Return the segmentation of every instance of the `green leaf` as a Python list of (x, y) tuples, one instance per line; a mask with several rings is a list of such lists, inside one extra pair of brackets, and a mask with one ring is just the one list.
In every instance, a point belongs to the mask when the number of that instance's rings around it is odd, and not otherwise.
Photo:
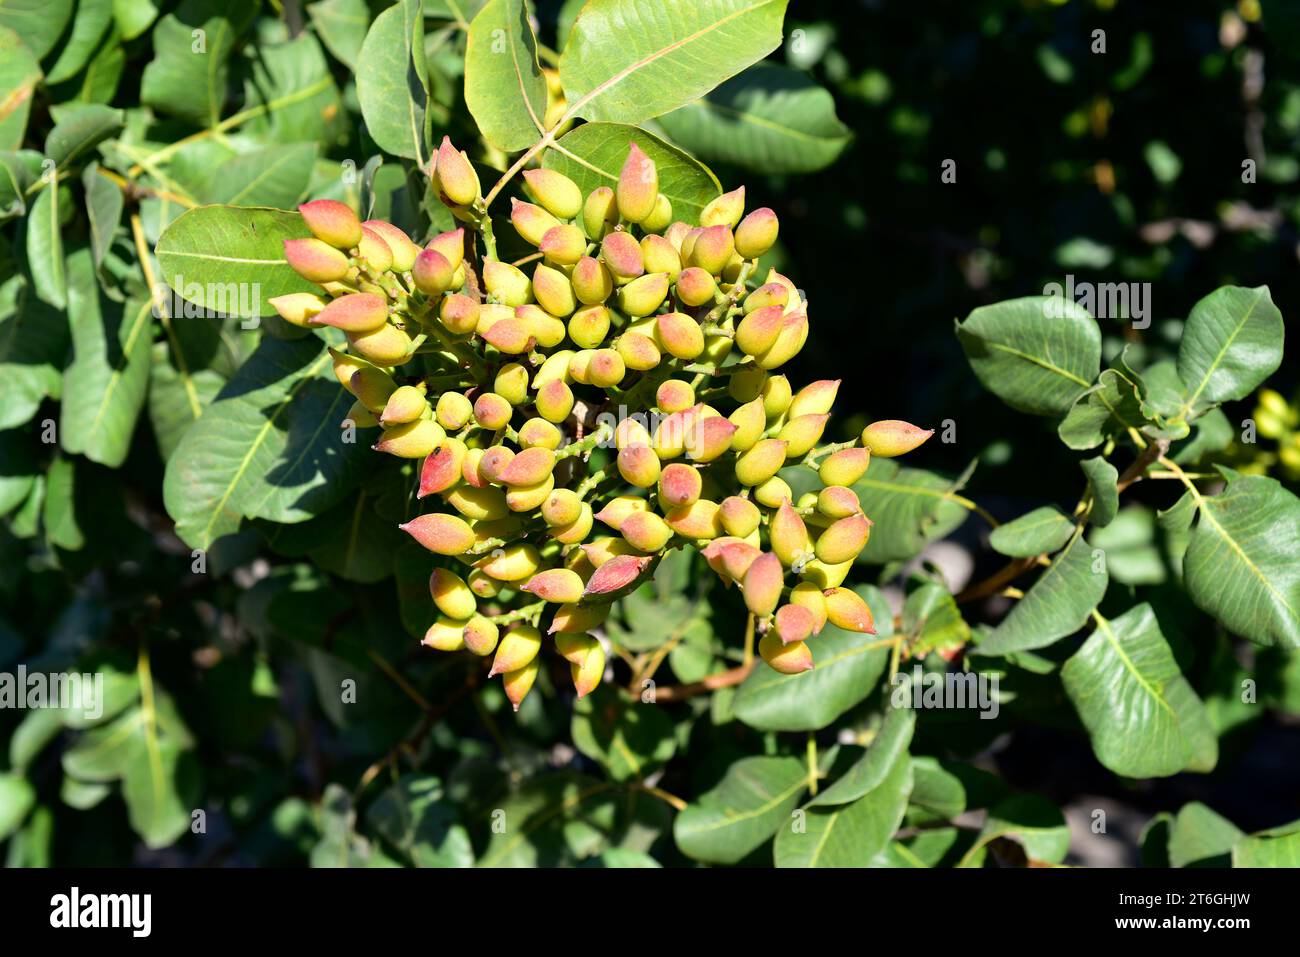
[(360, 67), (357, 73), (357, 96), (368, 134), (385, 152), (423, 163), (425, 159), (425, 129), (428, 104), (428, 89), (424, 63), (423, 28), (419, 0), (403, 0), (378, 14), (368, 31), (359, 56)]
[(283, 258), (283, 240), (311, 236), (299, 213), (272, 209), (207, 206), (188, 210), (169, 225), (157, 243), (156, 252), (163, 277), (177, 294), (208, 312), (246, 318), (275, 314), (268, 300), (288, 293), (313, 291), (319, 288), (300, 277)]
[(46, 474), (45, 494), (42, 515), (46, 538), (49, 544), (68, 551), (79, 551), (84, 545), (84, 536), (77, 519), (75, 492), (76, 467), (73, 460), (60, 455), (52, 461)]
[(1173, 461), (1182, 467), (1195, 467), (1205, 459), (1228, 448), (1236, 438), (1234, 427), (1220, 408), (1212, 408), (1199, 417), (1193, 425), (1193, 433), (1187, 441), (1180, 444), (1171, 454)]
[(0, 382), (4, 382), (5, 396), (0, 405), (0, 429), (8, 429), (28, 423), (46, 397), (58, 399), (62, 391), (63, 368), (69, 337), (68, 321), (65, 315), (37, 299), (25, 276), (14, 276), (0, 285)]
[(100, 267), (112, 243), (115, 234), (120, 224), (124, 205), (124, 199), (121, 188), (101, 174), (99, 164), (92, 162), (84, 170), (82, 180), (90, 231), (90, 240), (93, 263), (96, 268)]
[(1114, 620), (1100, 619), (1092, 635), (1061, 669), (1063, 686), (1087, 728), (1098, 760), (1114, 773), (1133, 778), (1165, 777), (1187, 769), (1209, 772), (1217, 761), (1217, 739), (1204, 706), (1180, 671), (1149, 604), (1142, 603)]
[(0, 222), (23, 215), (27, 212), (26, 191), (42, 174), (42, 166), (44, 159), (41, 153), (33, 150), (22, 150), (17, 152), (0, 152)]
[(980, 383), (1013, 408), (1029, 414), (1052, 416), (1066, 414), (1074, 402), (1095, 383), (1100, 369), (1101, 339), (1098, 324), (1082, 307), (1070, 301), (1043, 296), (1010, 300), (978, 308), (955, 327), (963, 349)]
[(0, 774), (0, 842), (6, 840), (20, 828), (28, 813), (35, 804), (36, 792), (29, 782), (19, 774), (5, 772)]
[(228, 59), (243, 32), (251, 24), (258, 7), (258, 0), (184, 0), (175, 12), (163, 17), (154, 28), (152, 38), (154, 57), (145, 67), (142, 77), (140, 96), (141, 103), (167, 115), (181, 118), (201, 126), (214, 126), (220, 120), (227, 93)]
[(215, 172), (209, 192), (204, 198), (206, 202), (238, 206), (293, 208), (306, 191), (318, 148), (315, 143), (295, 143), (281, 146), (272, 146), (237, 155), (220, 166)]
[(131, 827), (147, 846), (155, 849), (169, 846), (190, 830), (191, 818), (198, 789), (194, 756), (183, 751), (175, 738), (163, 737), (153, 741), (146, 732), (144, 752), (139, 760), (128, 767), (122, 779), (122, 791)]
[(1128, 428), (1141, 428), (1150, 422), (1144, 412), (1136, 384), (1114, 369), (1101, 371), (1098, 383), (1079, 396), (1072, 404), (1058, 428), (1058, 434), (1065, 445), (1072, 449), (1083, 450), (1094, 448), (1108, 439), (1125, 433)]
[(1074, 523), (1057, 506), (1044, 506), (1023, 515), (994, 529), (990, 535), (990, 544), (993, 549), (1008, 557), (1031, 557), (1041, 554), (1050, 554), (1064, 546), (1074, 532)]
[(912, 758), (913, 786), (908, 800), (909, 806), (906, 819), (908, 824), (924, 824), (951, 820), (964, 812), (968, 807), (966, 788), (960, 777), (944, 768), (942, 764), (932, 757), (922, 756)]
[(144, 33), (158, 16), (158, 8), (153, 0), (114, 0), (113, 6), (114, 18), (124, 40), (130, 40)]
[(1180, 809), (1170, 828), (1168, 843), (1169, 864), (1174, 867), (1223, 867), (1228, 865), (1231, 850), (1243, 834), (1235, 825), (1200, 802), (1191, 802)]
[(474, 862), (473, 851), (467, 831), (457, 820), (456, 808), (448, 799), (438, 778), (410, 773), (404, 776), (380, 795), (366, 812), (367, 823), (397, 849), (403, 851), (417, 867), (471, 867)]
[(59, 121), (48, 135), (45, 142), (45, 154), (61, 169), (67, 167), (75, 159), (98, 143), (119, 132), (124, 124), (124, 112), (98, 104), (86, 104), (77, 106)]
[(333, 376), (330, 357), (318, 338), (309, 337), (292, 341), (264, 338), (254, 353), (185, 435), (167, 465), (163, 491), (166, 508), (176, 523), (176, 532), (190, 547), (205, 549), (221, 535), (237, 531), (243, 518), (260, 518), (283, 523), (305, 522), (348, 496), (371, 461), (370, 452), (357, 443), (343, 443), (338, 427), (352, 401)]
[(674, 218), (692, 224), (697, 223), (701, 209), (722, 192), (715, 175), (693, 157), (647, 132), (634, 127), (613, 123), (586, 123), (565, 134), (544, 155), (543, 166), (559, 171), (575, 181), (584, 194), (598, 187), (616, 184), (631, 143), (635, 143), (656, 163), (660, 191), (671, 201)]
[(1232, 848), (1232, 867), (1237, 868), (1300, 868), (1300, 822), (1293, 822), (1285, 826), (1243, 837)]
[(331, 54), (355, 72), (358, 60), (370, 21), (369, 9), (365, 0), (320, 0), (307, 6), (307, 11), (316, 31)]
[(788, 757), (748, 757), (732, 763), (719, 784), (677, 815), (673, 829), (676, 846), (689, 858), (710, 863), (736, 864), (766, 842), (788, 822), (807, 783), (807, 769), (799, 759)]
[(148, 387), (153, 326), (152, 307), (148, 301), (132, 300), (117, 304), (101, 294), (90, 249), (82, 247), (69, 257), (69, 320), (71, 325), (73, 359), (65, 373), (65, 391), (60, 413), (60, 443), (66, 451), (78, 454), (115, 469), (125, 461)]
[(771, 174), (811, 173), (831, 165), (851, 142), (853, 132), (837, 118), (832, 94), (799, 71), (763, 62), (730, 79), (705, 96), (659, 118), (659, 122), (675, 142), (709, 162), (722, 162), (744, 169)]
[(907, 753), (915, 730), (916, 712), (909, 708), (892, 708), (886, 711), (883, 721), (865, 755), (846, 771), (843, 776), (808, 802), (808, 807), (830, 807), (852, 803), (882, 785), (897, 765), (908, 763)]
[(756, 666), (739, 689), (732, 705), (735, 716), (753, 728), (771, 731), (792, 731), (815, 730), (829, 726), (845, 712), (871, 694), (888, 660), (888, 649), (881, 642), (892, 634), (892, 613), (882, 593), (872, 586), (855, 586), (854, 590), (868, 602), (872, 609), (878, 633), (874, 635), (845, 631), (827, 622), (820, 634), (810, 642), (815, 664), (814, 669), (795, 675), (783, 675), (770, 668)]
[(48, 71), (46, 82), (52, 85), (71, 79), (87, 64), (98, 48), (113, 19), (113, 0), (78, 0), (70, 34), (63, 44), (57, 59)]
[(42, 300), (59, 309), (63, 309), (67, 303), (66, 279), (61, 226), (63, 215), (61, 204), (69, 193), (57, 184), (49, 183), (40, 190), (31, 206), (28, 218), (26, 239), (28, 261), (35, 292)]
[(492, 821), (503, 826), (492, 828), (492, 837), (477, 867), (532, 867), (571, 864), (591, 853), (599, 853), (605, 849), (605, 838), (615, 823), (615, 803), (626, 803), (626, 797), (613, 791), (608, 783), (571, 772), (532, 776), (521, 788), (497, 804), (493, 811)]
[(1219, 494), (1210, 498), (1194, 492), (1199, 517), (1183, 560), (1183, 584), (1195, 604), (1231, 630), (1259, 644), (1300, 648), (1300, 561), (1300, 500), (1275, 480), (1261, 476), (1243, 476), (1225, 469), (1228, 486)]
[(1165, 563), (1155, 539), (1155, 520), (1151, 511), (1141, 506), (1129, 506), (1120, 511), (1113, 522), (1104, 529), (1091, 529), (1087, 538), (1093, 547), (1104, 551), (1107, 570), (1112, 581), (1128, 585), (1153, 585), (1162, 583), (1167, 577)]
[(349, 134), (342, 100), (321, 45), (311, 33), (303, 33), (289, 42), (259, 46), (245, 88), (246, 111), (251, 114), (240, 132), (258, 137), (266, 144), (287, 144), (297, 142), (316, 142), (323, 146), (346, 139)]
[[(34, 90), (43, 78), (37, 58), (14, 31), (8, 27), (0, 13), (0, 149), (8, 151), (19, 149), (23, 143)], [(0, 12), (4, 11), (9, 4), (0, 5)]]
[(694, 100), (775, 50), (780, 44), (787, 0), (666, 0), (649, 4), (636, 0), (592, 0), (585, 5), (571, 28), (560, 64), (561, 81), (572, 113), (589, 120), (634, 123), (663, 114)]
[(974, 845), (967, 853), (959, 866), (971, 866), (980, 851), (997, 838), (1009, 838), (1021, 844), (1030, 860), (1049, 863), (1061, 863), (1068, 852), (1070, 841), (1069, 828), (1061, 811), (1049, 801), (1037, 795), (1019, 795), (1003, 800), (990, 809), (988, 817)]
[(1193, 308), (1183, 329), (1177, 361), (1178, 375), (1187, 390), (1180, 411), (1180, 418), (1192, 417), (1219, 403), (1246, 398), (1280, 366), (1283, 353), (1284, 325), (1282, 315), (1273, 302), (1267, 286), (1252, 288), (1228, 286), (1219, 289), (1200, 300)]
[(14, 30), (37, 60), (42, 59), (53, 50), (72, 16), (73, 0), (0, 0), (0, 25)]
[(661, 708), (632, 699), (624, 692), (603, 686), (574, 704), (571, 733), (575, 747), (589, 758), (597, 761), (615, 781), (642, 780), (671, 759), (676, 747), (673, 722)]
[(1073, 539), (997, 626), (982, 638), (976, 648), (976, 653), (982, 655), (999, 655), (1044, 647), (1078, 630), (1086, 621), (1105, 593), (1109, 579), (1104, 562), (1095, 562), (1089, 546), (1081, 535)]
[(779, 831), (774, 844), (774, 858), (776, 867), (865, 867), (887, 845), (902, 821), (913, 782), (911, 762), (905, 752), (898, 756), (879, 783), (851, 803), (828, 806), (807, 806), (801, 828), (797, 820)]
[(1092, 506), (1087, 519), (1095, 527), (1105, 527), (1113, 520), (1118, 510), (1118, 470), (1103, 457), (1098, 456), (1079, 462), (1080, 466), (1087, 478)]
[(971, 629), (963, 618), (953, 597), (946, 587), (933, 582), (925, 582), (910, 592), (906, 599), (902, 614), (902, 627), (909, 640), (909, 646), (914, 657), (922, 657), (931, 652), (958, 649), (970, 641)]
[(964, 484), (965, 478), (951, 479), (930, 471), (902, 466), (892, 459), (872, 457), (866, 474), (852, 487), (859, 497), (863, 511), (875, 522), (870, 537), (858, 561), (872, 565), (914, 558), (929, 544), (949, 534), (965, 521), (969, 513), (953, 496)]
[(465, 57), (465, 101), (484, 139), (499, 150), (510, 152), (526, 149), (538, 140), (544, 131), (542, 122), (547, 108), (547, 87), (537, 61), (536, 43), (523, 0), (490, 0), (475, 17), (469, 29)]
[(172, 456), (184, 433), (201, 415), (203, 411), (215, 398), (226, 381), (220, 374), (209, 368), (182, 372), (173, 364), (167, 342), (154, 344), (148, 391), (148, 412), (161, 457), (166, 460)]

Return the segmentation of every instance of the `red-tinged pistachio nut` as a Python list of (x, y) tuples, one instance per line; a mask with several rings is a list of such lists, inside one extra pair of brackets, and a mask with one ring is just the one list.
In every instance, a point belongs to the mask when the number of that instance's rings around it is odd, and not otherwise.
[(797, 675), (813, 669), (814, 665), (811, 649), (805, 642), (795, 642), (785, 645), (775, 631), (770, 631), (759, 640), (759, 653), (766, 663), (780, 674)]
[(462, 266), (464, 254), (464, 228), (457, 229), (442, 233), (436, 236), (427, 244), (426, 248), (433, 249), (441, 253), (451, 265), (453, 270), (457, 270)]
[(479, 569), (475, 568), (471, 570), (466, 580), (469, 586), (477, 597), (487, 599), (496, 597), (502, 589), (501, 583), (487, 575)]
[(372, 331), (364, 333), (347, 333), (350, 350), (377, 366), (395, 366), (404, 364), (414, 355), (415, 343), (405, 331), (389, 324), (385, 324)]
[(742, 590), (748, 610), (758, 617), (765, 617), (773, 613), (780, 599), (783, 586), (784, 570), (779, 558), (772, 552), (761, 554), (751, 562), (742, 579)]
[(764, 402), (765, 411), (769, 420), (779, 417), (787, 410), (792, 400), (792, 393), (788, 379), (783, 375), (766, 377), (761, 392)]
[(623, 556), (642, 557), (640, 553), (622, 538), (602, 537), (588, 543), (581, 545), (581, 550), (593, 568), (598, 569), (618, 557)]
[(671, 201), (663, 193), (659, 193), (656, 198), (655, 205), (650, 215), (641, 221), (641, 228), (648, 233), (659, 233), (671, 223), (673, 212)]
[(832, 625), (849, 631), (871, 634), (875, 633), (873, 616), (870, 608), (862, 598), (850, 589), (838, 587), (824, 589), (823, 594), (826, 605), (827, 619)]
[(784, 645), (805, 641), (813, 634), (816, 620), (812, 611), (797, 604), (786, 604), (778, 609), (775, 616), (775, 632)]
[(685, 449), (687, 434), (694, 420), (694, 408), (668, 415), (661, 419), (653, 435), (652, 447), (659, 458), (665, 461), (681, 456)]
[(787, 315), (776, 341), (768, 351), (756, 357), (756, 364), (761, 368), (769, 370), (779, 367), (797, 355), (807, 340), (808, 332), (807, 316), (801, 312)]
[[(649, 504), (646, 499), (633, 496), (618, 496), (609, 500), (599, 513), (594, 514), (596, 519), (616, 530), (620, 530), (623, 520), (629, 515), (635, 512), (648, 510)], [(592, 557), (589, 551), (587, 557)]]
[(765, 371), (752, 366), (742, 366), (730, 376), (727, 386), (728, 395), (737, 402), (743, 404), (761, 396), (768, 375)]
[(836, 397), (841, 380), (819, 380), (811, 383), (800, 390), (792, 399), (788, 412), (790, 418), (808, 414), (822, 414), (830, 412)]
[(404, 385), (395, 390), (388, 400), (379, 418), (380, 423), (386, 427), (413, 422), (421, 417), (429, 407), (423, 388), (410, 385)]
[(673, 531), (685, 538), (697, 540), (710, 540), (723, 534), (723, 528), (720, 520), (718, 503), (705, 499), (700, 499), (688, 505), (674, 508), (665, 514), (665, 519)]
[(583, 580), (576, 572), (563, 568), (554, 568), (534, 574), (520, 589), (548, 602), (564, 604), (577, 602), (582, 596), (584, 588)]
[(312, 321), (312, 325), (325, 325), (334, 327), (346, 332), (363, 333), (377, 330), (387, 322), (387, 301), (381, 296), (364, 293), (355, 293), (343, 296), (330, 302)]
[(677, 312), (670, 312), (659, 315), (656, 319), (655, 329), (657, 338), (664, 351), (677, 358), (687, 360), (697, 358), (704, 350), (704, 335), (699, 323), (690, 316)]
[(488, 260), (483, 266), (483, 278), (486, 289), (497, 301), (512, 308), (529, 302), (532, 298), (532, 284), (527, 275), (514, 265), (496, 260)]
[(501, 473), (501, 481), (512, 486), (531, 486), (543, 481), (552, 474), (555, 464), (555, 455), (553, 451), (543, 448), (529, 448), (517, 453)]
[(784, 326), (784, 316), (780, 306), (772, 305), (754, 310), (744, 317), (736, 328), (735, 343), (746, 355), (761, 356), (774, 346)]
[(526, 242), (535, 247), (540, 245), (545, 234), (551, 229), (560, 225), (559, 221), (552, 215), (541, 207), (512, 198), (510, 218), (517, 232)]
[(358, 255), (376, 272), (381, 273), (389, 271), (393, 265), (394, 257), (392, 250), (380, 234), (367, 227), (363, 226), (362, 231), (362, 237), (358, 245)]
[(722, 501), (720, 508), (720, 519), (727, 534), (741, 538), (747, 537), (757, 529), (761, 520), (761, 513), (754, 503), (740, 496), (730, 496)]
[(499, 634), (498, 625), (482, 615), (475, 615), (465, 625), (463, 632), (464, 646), (474, 654), (483, 657), (493, 653), (497, 645)]
[(349, 249), (357, 246), (361, 239), (361, 222), (352, 209), (343, 203), (334, 200), (322, 199), (302, 204), (298, 208), (308, 228), (316, 238), (338, 249)]
[(427, 630), (421, 644), (436, 650), (449, 652), (461, 650), (465, 646), (463, 634), (466, 622), (457, 620), (441, 615)]
[(388, 247), (392, 254), (391, 267), (394, 272), (403, 273), (411, 269), (416, 258), (421, 251), (420, 247), (402, 230), (390, 223), (380, 220), (369, 220), (362, 225), (378, 235)]
[(788, 567), (792, 566), (801, 559), (806, 559), (811, 549), (811, 540), (803, 521), (787, 499), (782, 501), (771, 521), (769, 528), (769, 539), (771, 548), (784, 565)]
[(473, 333), (477, 328), (480, 312), (480, 304), (467, 296), (457, 293), (442, 299), (439, 311), (440, 322), (451, 332), (462, 335)]
[(735, 251), (732, 230), (723, 224), (704, 228), (696, 237), (691, 249), (690, 258), (691, 264), (699, 267), (716, 276), (720, 274), (727, 265)]
[[(412, 278), (418, 290), (430, 296), (438, 296), (451, 287), (455, 270), (440, 251), (430, 246), (418, 253), (411, 268)], [(452, 297), (474, 302), (463, 296)]]
[(634, 414), (619, 421), (614, 430), (613, 439), (616, 448), (620, 450), (633, 446), (644, 445), (651, 445), (649, 434), (642, 420), (644, 416)]
[(284, 240), (284, 256), (291, 268), (306, 280), (318, 283), (334, 282), (343, 279), (348, 273), (350, 267), (347, 256), (332, 246), (316, 238)]
[(587, 380), (590, 385), (605, 389), (618, 385), (626, 375), (626, 365), (622, 356), (616, 349), (604, 348), (593, 351), (587, 366)]
[(565, 650), (576, 646), (561, 646), (561, 636), (579, 635), (602, 625), (610, 613), (611, 605), (582, 606), (578, 605), (562, 605), (555, 612), (547, 632), (556, 635), (557, 650), (568, 660), (572, 661)]
[(518, 431), (519, 445), (524, 449), (539, 448), (553, 451), (558, 448), (564, 437), (562, 432), (553, 424), (540, 417), (534, 417), (526, 421)]
[(501, 637), (488, 677), (510, 672), (522, 668), (536, 658), (541, 647), (541, 632), (529, 624), (516, 624)]
[(789, 419), (779, 432), (777, 437), (788, 442), (787, 458), (797, 458), (805, 455), (821, 440), (829, 414), (805, 414)]
[(596, 304), (582, 307), (573, 314), (568, 323), (568, 335), (581, 349), (593, 349), (599, 346), (607, 335), (611, 324), (610, 312), (604, 305)]
[(544, 520), (551, 527), (567, 525), (577, 520), (580, 515), (583, 502), (572, 489), (555, 489), (541, 506), (541, 513)]
[(614, 192), (611, 188), (602, 186), (595, 189), (586, 197), (582, 212), (582, 222), (584, 231), (590, 240), (598, 242), (612, 230), (618, 221), (618, 211)]
[(839, 485), (832, 485), (824, 488), (816, 495), (816, 510), (828, 518), (836, 519), (843, 518), (859, 513), (861, 508), (858, 496), (851, 488)]
[(789, 301), (790, 293), (786, 286), (777, 282), (768, 282), (749, 293), (743, 301), (743, 307), (745, 314), (770, 306), (776, 306), (784, 310)]
[(491, 392), (486, 392), (479, 395), (474, 404), (474, 419), (479, 426), (485, 429), (493, 431), (504, 428), (509, 422), (513, 413), (513, 409), (508, 400), (501, 396)]
[(695, 403), (695, 395), (693, 387), (688, 382), (678, 379), (670, 379), (660, 384), (656, 392), (656, 404), (659, 409), (668, 414), (680, 412), (692, 407)]
[(540, 659), (535, 658), (521, 668), (503, 674), (503, 688), (507, 697), (511, 702), (513, 711), (518, 712), (524, 700), (533, 687), (540, 668)]
[(813, 617), (812, 634), (818, 635), (827, 621), (827, 609), (825, 599), (820, 588), (808, 581), (800, 581), (790, 592), (790, 604), (806, 608)]
[(679, 463), (672, 463), (662, 469), (658, 483), (659, 495), (667, 507), (672, 508), (691, 505), (700, 498), (702, 491), (702, 480), (698, 470), (687, 465)]
[(291, 324), (303, 328), (309, 328), (311, 319), (327, 307), (328, 302), (319, 296), (309, 293), (295, 293), (271, 298), (267, 301), (276, 311), (279, 316)]
[(785, 465), (787, 445), (784, 441), (772, 438), (760, 439), (755, 445), (738, 456), (735, 463), (735, 475), (742, 485), (757, 486), (774, 476)]
[(506, 499), (509, 509), (514, 512), (530, 512), (538, 508), (555, 487), (554, 477), (548, 474), (542, 481), (531, 485), (515, 486), (510, 486), (506, 494)]
[(648, 272), (620, 287), (617, 296), (619, 309), (628, 316), (639, 317), (652, 315), (666, 299), (670, 283), (668, 274), (663, 272)]
[(455, 392), (447, 392), (439, 396), (435, 409), (435, 415), (438, 422), (447, 430), (456, 431), (464, 427), (469, 421), (472, 416), (473, 410), (472, 404), (463, 394)]
[[(517, 318), (516, 308), (499, 303), (485, 302), (479, 308), (477, 322), (473, 331), (481, 336), (499, 322), (504, 320)], [(525, 320), (521, 320), (522, 326), (526, 328), (530, 324)]]
[(538, 551), (532, 544), (516, 542), (494, 551), (488, 556), (480, 560), (478, 567), (486, 574), (500, 582), (514, 582), (528, 578), (539, 570), (542, 563)]
[(539, 249), (548, 261), (562, 265), (571, 266), (576, 264), (583, 258), (587, 243), (586, 238), (577, 226), (570, 224), (560, 224), (546, 231), (539, 245)]
[(571, 677), (575, 688), (576, 698), (581, 699), (592, 692), (599, 685), (604, 673), (606, 662), (606, 657), (603, 647), (597, 642), (595, 646), (580, 663), (570, 662)]
[(816, 555), (820, 561), (832, 565), (853, 560), (864, 548), (869, 538), (871, 523), (865, 516), (860, 513), (837, 520), (823, 531), (816, 541)]
[(721, 195), (709, 202), (702, 210), (700, 216), (700, 225), (706, 227), (718, 225), (723, 225), (734, 228), (740, 221), (744, 211), (745, 195), (745, 187), (741, 186), (735, 190)]
[(372, 366), (366, 365), (356, 369), (345, 384), (348, 390), (368, 409), (376, 413), (381, 412), (387, 404), (388, 399), (398, 387), (389, 374)]
[[(458, 513), (467, 519), (477, 522), (488, 522), (500, 520), (509, 514), (505, 493), (499, 488), (490, 486), (478, 487), (462, 484), (445, 493), (444, 498)], [(476, 524), (475, 531), (477, 537), (481, 531)]]
[(778, 476), (773, 476), (753, 487), (753, 498), (759, 505), (770, 508), (778, 508), (783, 500), (791, 498), (792, 492), (788, 484)]
[(653, 559), (649, 556), (624, 555), (617, 555), (600, 565), (587, 582), (584, 597), (607, 595), (624, 589), (639, 578)]
[(679, 250), (682, 260), (684, 266), (691, 264), (694, 246), (699, 236), (703, 231), (703, 227), (694, 227), (688, 229), (683, 233)]
[(610, 273), (618, 280), (626, 281), (644, 275), (644, 262), (639, 244), (629, 233), (622, 231), (615, 231), (607, 234), (601, 242), (601, 257)]
[(454, 438), (446, 438), (425, 460), (422, 467), (420, 482), (417, 498), (422, 498), (428, 495), (447, 491), (460, 483), (467, 450), (464, 442)]
[(744, 259), (756, 259), (764, 254), (775, 244), (779, 230), (778, 219), (774, 211), (765, 206), (754, 210), (742, 220), (736, 228), (735, 237), (735, 250)]
[(682, 251), (683, 240), (686, 235), (692, 228), (689, 224), (679, 221), (670, 224), (666, 229), (661, 231), (662, 235), (677, 249), (680, 255)]
[(477, 612), (477, 602), (474, 594), (464, 579), (452, 571), (442, 568), (435, 568), (430, 576), (429, 583), (430, 592), (435, 604), (443, 615), (453, 619), (462, 620), (470, 619)]
[(349, 423), (358, 428), (368, 428), (377, 426), (379, 421), (376, 415), (364, 406), (359, 400), (355, 400), (340, 426), (346, 428)]
[(589, 349), (583, 349), (574, 353), (569, 361), (569, 377), (575, 382), (585, 385), (590, 385), (587, 370), (593, 351)]
[(634, 445), (621, 450), (617, 457), (617, 467), (624, 480), (637, 487), (648, 488), (655, 485), (660, 473), (660, 461), (652, 449), (644, 445)]
[(445, 513), (427, 513), (399, 526), (424, 547), (435, 553), (450, 556), (461, 555), (473, 545), (475, 536), (469, 524), (459, 517)]
[(482, 338), (502, 353), (509, 355), (518, 355), (528, 352), (535, 341), (532, 336), (529, 322), (513, 316), (497, 321), (481, 333)]
[(713, 302), (718, 291), (716, 280), (710, 273), (696, 265), (680, 271), (676, 278), (676, 296), (682, 304), (692, 308)]
[(630, 331), (622, 333), (615, 342), (614, 347), (623, 359), (626, 368), (636, 371), (646, 371), (656, 368), (660, 363), (662, 356), (657, 344), (653, 339), (639, 332)]
[(660, 551), (673, 536), (673, 531), (660, 515), (647, 511), (640, 511), (629, 515), (622, 523), (620, 532), (628, 543), (640, 551), (651, 553)]
[(543, 208), (558, 219), (568, 220), (576, 217), (582, 208), (583, 201), (580, 189), (570, 178), (554, 170), (539, 168), (524, 171), (523, 175), (529, 192)]
[(743, 582), (746, 574), (753, 563), (763, 552), (755, 546), (742, 540), (730, 539), (718, 551), (721, 566), (727, 577), (736, 582)]
[(612, 294), (614, 286), (613, 278), (606, 266), (598, 259), (588, 256), (582, 256), (575, 265), (570, 279), (576, 298), (585, 305), (593, 305), (602, 303)]
[(548, 313), (537, 305), (526, 304), (515, 308), (515, 316), (526, 323), (532, 337), (541, 348), (550, 349), (563, 343), (566, 333), (565, 321)]
[(593, 527), (594, 519), (591, 507), (585, 501), (581, 506), (579, 517), (569, 524), (555, 527), (551, 530), (551, 536), (564, 545), (571, 545), (583, 542), (589, 535)]
[(469, 206), (479, 198), (480, 184), (477, 175), (465, 154), (457, 150), (445, 135), (437, 153), (434, 179), (438, 190), (453, 206)]
[(517, 362), (511, 362), (504, 365), (498, 370), (492, 385), (492, 391), (506, 399), (512, 405), (519, 405), (525, 402), (528, 394), (529, 376), (529, 371), (527, 367)]
[(538, 391), (535, 402), (536, 411), (548, 421), (558, 424), (564, 422), (572, 410), (574, 402), (574, 396), (569, 386), (560, 379), (554, 379), (545, 383)]
[[(573, 632), (563, 631), (555, 635), (554, 640), (556, 650), (562, 658), (571, 663), (580, 664), (596, 649), (601, 647), (599, 641), (585, 632)], [(599, 608), (604, 609), (601, 621), (608, 612), (608, 606), (591, 606), (592, 609)], [(574, 608), (578, 610), (576, 606), (569, 605), (562, 607), (561, 612), (565, 608)], [(556, 619), (561, 615), (558, 611)]]
[(718, 416), (697, 418), (688, 432), (685, 450), (688, 457), (697, 462), (705, 463), (713, 461), (731, 449), (731, 445), (737, 426), (728, 419)]
[(639, 223), (648, 218), (653, 214), (659, 191), (659, 182), (655, 163), (633, 142), (629, 149), (629, 154), (622, 167), (615, 192), (619, 215), (626, 221)]
[(503, 445), (495, 445), (483, 451), (477, 463), (479, 475), (490, 483), (504, 484), (503, 475), (516, 454), (513, 450)]
[(751, 401), (741, 405), (729, 416), (729, 420), (736, 426), (731, 442), (731, 448), (738, 452), (743, 452), (751, 448), (761, 439), (766, 428), (766, 416), (762, 400), (757, 397)]
[(679, 253), (673, 245), (662, 236), (651, 234), (643, 237), (640, 243), (644, 267), (647, 273), (664, 273), (670, 281), (675, 281), (681, 271), (681, 265)]
[(865, 427), (861, 436), (861, 442), (872, 454), (886, 458), (891, 458), (910, 452), (922, 444), (932, 436), (934, 429), (926, 430), (901, 420), (881, 420), (872, 423)]

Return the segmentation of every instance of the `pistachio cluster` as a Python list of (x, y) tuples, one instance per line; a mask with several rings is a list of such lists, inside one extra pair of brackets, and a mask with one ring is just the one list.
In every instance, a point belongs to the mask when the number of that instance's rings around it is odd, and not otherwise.
[[(356, 399), (348, 419), (359, 427), (381, 427), (375, 450), (422, 462), (418, 497), (438, 504), (400, 527), (431, 552), (460, 562), (464, 573), (436, 567), (429, 584), (439, 615), (423, 639), (431, 648), (490, 656), (516, 709), (539, 674), (542, 613), (554, 604), (547, 631), (567, 662), (579, 697), (595, 689), (605, 670), (605, 653), (594, 635), (615, 600), (646, 580), (666, 550), (693, 545), (725, 583), (738, 585), (757, 626), (761, 658), (781, 673), (813, 668), (812, 638), (828, 623), (859, 632), (874, 631), (870, 609), (844, 582), (872, 527), (851, 487), (866, 471), (871, 455), (896, 456), (920, 445), (932, 432), (895, 420), (871, 423), (856, 442), (820, 445), (840, 380), (818, 380), (796, 391), (778, 369), (798, 353), (808, 337), (808, 302), (790, 280), (773, 270), (757, 278), (758, 260), (778, 238), (777, 216), (767, 207), (745, 213), (744, 187), (717, 197), (702, 210), (697, 227), (675, 219), (652, 160), (633, 144), (616, 185), (583, 193), (568, 177), (545, 167), (523, 172), (531, 202), (513, 200), (510, 220), (521, 237), (539, 251), (518, 264), (500, 261), (476, 173), (466, 157), (445, 138), (431, 169), (433, 188), (465, 227), (435, 236), (422, 248), (389, 222), (360, 220), (345, 204), (321, 199), (299, 207), (313, 237), (285, 242), (287, 262), (322, 291), (272, 300), (282, 318), (303, 327), (333, 326), (346, 333), (348, 349), (333, 352), (338, 380)], [(800, 462), (818, 469), (823, 489), (796, 498), (779, 471)], [(597, 449), (609, 449), (605, 465), (592, 460)]]

